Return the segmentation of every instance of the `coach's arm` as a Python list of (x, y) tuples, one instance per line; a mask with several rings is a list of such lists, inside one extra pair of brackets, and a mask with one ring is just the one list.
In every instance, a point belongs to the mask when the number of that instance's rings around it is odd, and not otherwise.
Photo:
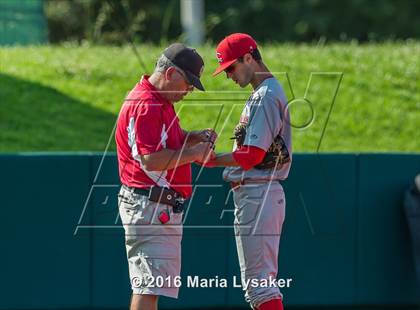
[(209, 142), (202, 143), (198, 143), (192, 146), (187, 146), (178, 150), (167, 149), (163, 149), (157, 152), (145, 155), (140, 155), (140, 160), (142, 165), (145, 170), (152, 171), (160, 171), (169, 170), (174, 168), (180, 166), (194, 162), (204, 164), (210, 159), (214, 158), (215, 154), (212, 149), (213, 143)]

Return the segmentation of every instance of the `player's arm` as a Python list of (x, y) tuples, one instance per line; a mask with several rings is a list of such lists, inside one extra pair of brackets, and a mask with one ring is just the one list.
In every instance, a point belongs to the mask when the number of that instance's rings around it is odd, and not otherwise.
[[(207, 163), (206, 166), (210, 167), (215, 166), (241, 166), (244, 170), (248, 170), (257, 165), (263, 161), (267, 150), (271, 144), (275, 135), (279, 132), (281, 123), (279, 107), (275, 99), (269, 96), (265, 96), (261, 101), (255, 103), (256, 108), (252, 117), (244, 138), (243, 145), (232, 153), (224, 154), (220, 154), (220, 160), (218, 154), (215, 159)], [(237, 146), (242, 144), (237, 141)]]
[(234, 153), (218, 153), (213, 159), (209, 161), (204, 165), (207, 167), (222, 167), (235, 166), (239, 166), (238, 162), (234, 159), (233, 154)]
[(243, 170), (248, 170), (262, 162), (266, 153), (264, 150), (257, 147), (245, 145), (231, 153), (227, 153), (217, 154), (215, 158), (205, 163), (205, 167), (215, 167), (220, 166), (224, 167), (231, 166), (240, 166)]

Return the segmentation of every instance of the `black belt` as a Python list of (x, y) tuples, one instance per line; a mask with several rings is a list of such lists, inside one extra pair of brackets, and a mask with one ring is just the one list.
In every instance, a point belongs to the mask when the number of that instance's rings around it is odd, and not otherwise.
[[(156, 187), (153, 188), (160, 190), (166, 190), (171, 192), (169, 193), (171, 197), (165, 201), (165, 199), (160, 199), (165, 197), (166, 196), (162, 197), (162, 194), (158, 192), (158, 194), (152, 192), (152, 196), (151, 194), (151, 190), (150, 189), (146, 189), (131, 187), (128, 186), (123, 184), (122, 188), (130, 192), (140, 195), (148, 197), (149, 200), (155, 202), (171, 205), (174, 213), (179, 213), (183, 212), (184, 206), (184, 199), (176, 199), (176, 197), (180, 195), (173, 190)], [(160, 198), (156, 198), (157, 195)]]
[(150, 192), (150, 190), (148, 189), (136, 188), (127, 186), (123, 184), (122, 186), (125, 190), (134, 192), (136, 194), (146, 196), (148, 197)]

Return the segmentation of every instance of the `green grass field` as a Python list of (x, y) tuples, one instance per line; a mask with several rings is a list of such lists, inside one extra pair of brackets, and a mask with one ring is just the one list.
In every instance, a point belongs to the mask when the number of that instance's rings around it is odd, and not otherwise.
[[(355, 44), (333, 44), (324, 46), (287, 44), (263, 46), (261, 50), (265, 62), (280, 80), (289, 98), (292, 118), (294, 152), (420, 152), (420, 116), (419, 67), (420, 41), (359, 45)], [(130, 47), (117, 47), (77, 46), (69, 44), (57, 46), (0, 48), (0, 152), (38, 151), (104, 151), (112, 133), (118, 112), (125, 96), (144, 72)], [(250, 88), (241, 90), (223, 75), (214, 78), (210, 75), (217, 65), (212, 45), (198, 48), (206, 63), (203, 79), (207, 92), (195, 91), (184, 100), (176, 105), (183, 127), (189, 131), (214, 126), (220, 135), (217, 151), (228, 151), (231, 147), (231, 136), (242, 107), (250, 92)], [(142, 59), (150, 73), (163, 47), (137, 46)], [(109, 150), (116, 150), (112, 138)], [(332, 100), (338, 86), (336, 100)], [(311, 104), (305, 103), (301, 98), (306, 98)]]

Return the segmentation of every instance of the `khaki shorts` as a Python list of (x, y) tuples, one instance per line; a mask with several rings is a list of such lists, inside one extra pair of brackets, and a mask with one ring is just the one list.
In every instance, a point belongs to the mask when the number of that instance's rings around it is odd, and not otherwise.
[[(173, 214), (172, 207), (164, 204), (160, 204), (149, 201), (148, 197), (134, 193), (130, 190), (121, 188), (118, 196), (119, 212), (125, 232), (125, 242), (128, 261), (130, 281), (132, 288), (134, 294), (139, 294), (158, 295), (177, 298), (180, 284), (181, 250), (182, 228), (182, 213)], [(162, 210), (167, 210), (170, 215), (170, 221), (162, 225), (158, 218), (159, 214)]]

